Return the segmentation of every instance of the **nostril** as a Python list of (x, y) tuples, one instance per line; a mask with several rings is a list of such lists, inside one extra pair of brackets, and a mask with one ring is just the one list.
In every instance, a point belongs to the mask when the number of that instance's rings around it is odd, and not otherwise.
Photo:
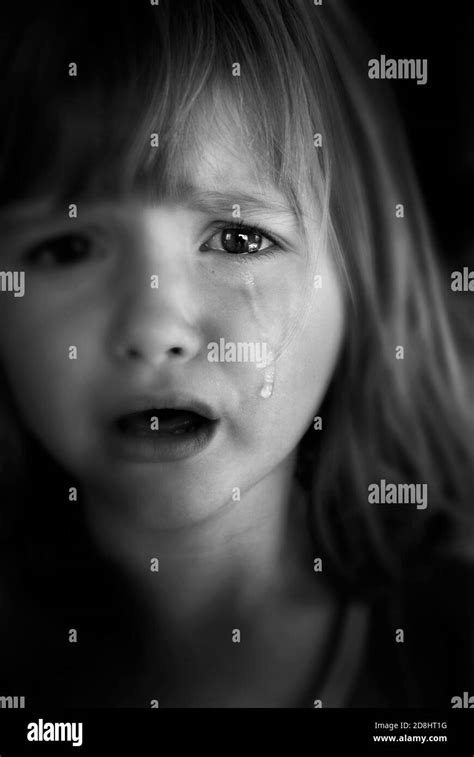
[(179, 356), (183, 356), (184, 352), (183, 348), (179, 347), (171, 347), (168, 352), (173, 355)]

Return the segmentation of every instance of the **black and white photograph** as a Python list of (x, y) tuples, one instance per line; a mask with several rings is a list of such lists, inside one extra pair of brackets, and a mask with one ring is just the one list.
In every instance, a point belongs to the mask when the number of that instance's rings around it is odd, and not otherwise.
[[(119, 754), (87, 726), (110, 717), (119, 729), (140, 716), (157, 739), (173, 716), (173, 729), (188, 729), (189, 710), (223, 710), (212, 722), (227, 723), (220, 754), (245, 723), (226, 710), (312, 710), (304, 721), (322, 757), (343, 743), (359, 753), (473, 755), (474, 739), (474, 619), (474, 9), (456, 4), (370, 0), (46, 0), (29, 4), (6, 2), (0, 16), (0, 754)], [(136, 735), (136, 757), (161, 752)], [(366, 724), (357, 738), (350, 723)]]

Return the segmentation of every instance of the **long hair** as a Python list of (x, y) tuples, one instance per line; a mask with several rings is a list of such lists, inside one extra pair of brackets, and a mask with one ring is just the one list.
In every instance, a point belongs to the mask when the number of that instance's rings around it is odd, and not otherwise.
[[(238, 128), (263, 174), (283, 191), (304, 225), (308, 196), (323, 219), (321, 234), (337, 264), (344, 287), (348, 317), (344, 343), (333, 380), (320, 412), (323, 430), (308, 429), (299, 446), (298, 474), (308, 490), (309, 522), (322, 553), (340, 575), (353, 582), (396, 575), (405, 558), (472, 528), (473, 461), (471, 448), (474, 426), (461, 331), (453, 313), (455, 296), (449, 290), (449, 277), (439, 264), (397, 111), (383, 83), (367, 79), (370, 47), (356, 21), (339, 1), (317, 6), (307, 0), (161, 0), (158, 5), (115, 0), (111, 4), (43, 2), (25, 16), (10, 9), (2, 21), (0, 111), (0, 209), (27, 198), (53, 197), (59, 206), (82, 197), (122, 197), (134, 191), (155, 199), (178, 192), (181, 181), (189, 174), (210, 120), (218, 118), (220, 139), (231, 147)], [(64, 541), (65, 523), (81, 516), (64, 514), (64, 504), (56, 505), (52, 479), (61, 480), (61, 472), (28, 435), (5, 387), (5, 411), (2, 416), (4, 503), (2, 529), (5, 542), (48, 531), (50, 543)], [(379, 481), (428, 483), (428, 509), (369, 505), (368, 484)], [(42, 492), (50, 502), (41, 519), (19, 503), (24, 482), (28, 482), (26, 500)], [(42, 460), (33, 479), (28, 476), (33, 459)], [(159, 150), (150, 150), (151, 134), (159, 135)], [(403, 204), (404, 218), (397, 217), (396, 206)], [(396, 359), (398, 347), (404, 348), (404, 360)], [(38, 542), (31, 536), (29, 543), (33, 553)], [(78, 76), (69, 75), (75, 62)]]

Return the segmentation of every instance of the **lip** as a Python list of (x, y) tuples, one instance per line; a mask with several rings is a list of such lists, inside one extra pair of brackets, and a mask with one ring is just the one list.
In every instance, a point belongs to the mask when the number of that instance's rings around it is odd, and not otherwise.
[(177, 393), (157, 394), (146, 394), (133, 397), (123, 403), (112, 420), (116, 420), (121, 416), (154, 408), (159, 409), (166, 409), (177, 408), (194, 412), (210, 420), (216, 421), (219, 420), (219, 416), (215, 409), (208, 403), (189, 394)]
[[(109, 454), (116, 460), (141, 463), (178, 461), (193, 457), (206, 448), (215, 436), (220, 419), (216, 411), (209, 403), (188, 394), (174, 392), (165, 394), (150, 394), (137, 396), (127, 400), (114, 416), (108, 426), (107, 443)], [(151, 409), (168, 409), (177, 408), (194, 412), (205, 418), (206, 422), (194, 430), (181, 434), (165, 434), (161, 437), (157, 435), (142, 436), (133, 434), (121, 433), (117, 422), (125, 415)]]

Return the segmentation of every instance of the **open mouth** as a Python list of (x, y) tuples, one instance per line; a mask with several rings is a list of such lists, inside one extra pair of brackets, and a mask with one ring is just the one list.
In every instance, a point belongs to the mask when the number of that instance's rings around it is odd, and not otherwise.
[(130, 398), (127, 412), (115, 416), (108, 428), (106, 435), (106, 447), (113, 460), (136, 463), (176, 462), (194, 457), (205, 450), (216, 437), (221, 421), (211, 405), (196, 398), (177, 394), (153, 398), (140, 397)]
[(217, 422), (194, 411), (178, 408), (153, 408), (143, 411), (130, 413), (119, 418), (116, 423), (117, 429), (125, 435), (146, 436), (152, 436), (157, 437), (190, 434), (201, 430), (207, 426), (211, 426)]

